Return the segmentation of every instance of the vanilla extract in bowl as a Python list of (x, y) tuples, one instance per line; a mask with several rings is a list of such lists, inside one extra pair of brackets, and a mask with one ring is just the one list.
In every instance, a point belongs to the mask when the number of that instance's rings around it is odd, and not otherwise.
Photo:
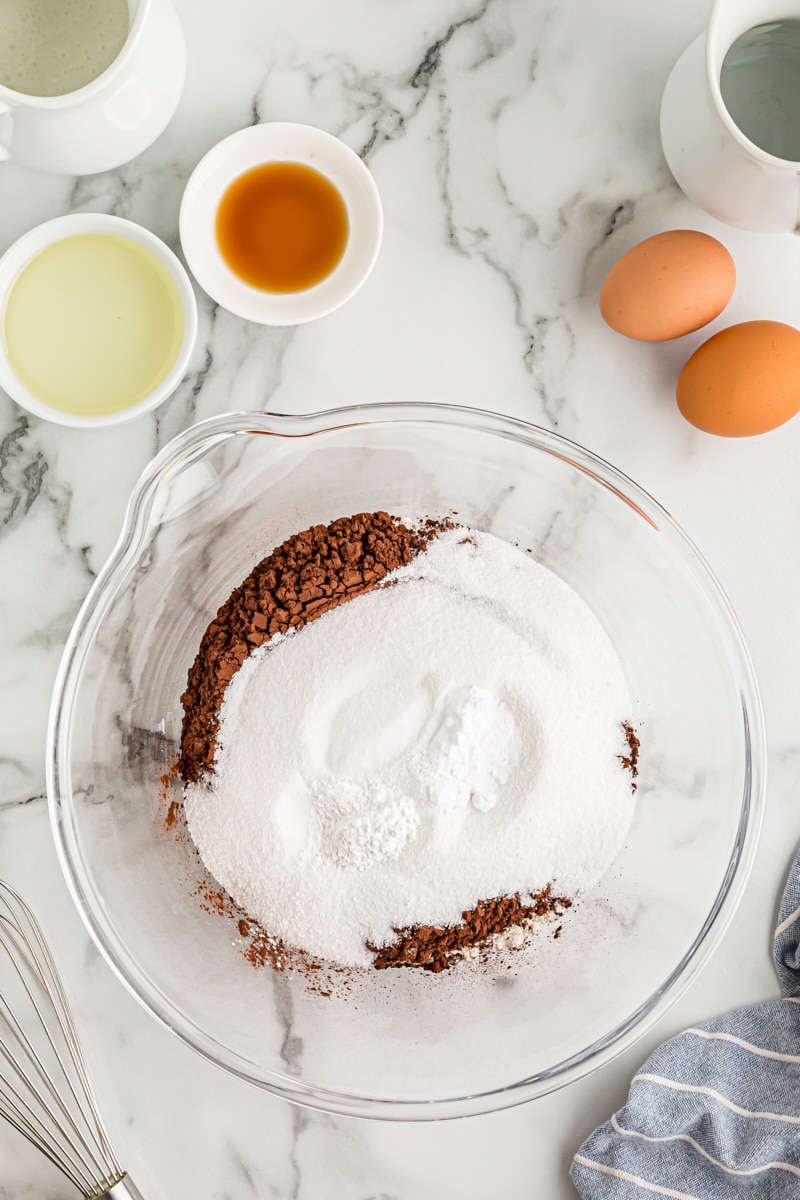
[(214, 146), (197, 165), (186, 186), (180, 208), (180, 236), (187, 263), (201, 287), (227, 311), (264, 325), (296, 325), (320, 318), (340, 307), (362, 287), (375, 263), (382, 236), (383, 220), (380, 199), (374, 180), (362, 159), (339, 139), (316, 127), (284, 122), (266, 122), (237, 131)]
[(347, 209), (341, 193), (329, 179), (319, 171), (301, 162), (273, 161), (251, 168), (232, 182), (222, 196), (217, 212), (215, 230), (220, 253), (231, 270), (247, 284), (268, 292), (287, 293), (302, 291), (314, 286), (330, 275), (342, 259), (350, 235)]

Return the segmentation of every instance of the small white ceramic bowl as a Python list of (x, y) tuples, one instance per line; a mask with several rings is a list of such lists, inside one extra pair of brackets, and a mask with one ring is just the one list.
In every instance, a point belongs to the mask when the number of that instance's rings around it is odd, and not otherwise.
[[(107, 214), (77, 213), (53, 219), (34, 228), (14, 242), (0, 259), (0, 385), (13, 400), (33, 414), (49, 421), (72, 427), (93, 428), (121, 424), (157, 407), (174, 391), (184, 376), (197, 335), (197, 304), (193, 288), (187, 272), (173, 252), (152, 232), (128, 220)], [(48, 246), (74, 236), (88, 234), (106, 234), (118, 237), (145, 248), (166, 268), (176, 286), (183, 311), (183, 336), (173, 364), (164, 379), (142, 400), (113, 412), (97, 414), (79, 414), (59, 409), (42, 400), (25, 385), (16, 373), (8, 358), (3, 334), (7, 301), (14, 282), (32, 259)]]
[[(266, 325), (295, 325), (315, 319), (336, 310), (361, 287), (375, 264), (381, 240), (383, 224), (381, 200), (373, 178), (361, 159), (339, 139), (315, 127), (292, 123), (271, 122), (240, 130), (215, 145), (198, 164), (187, 183), (181, 204), (179, 229), (182, 246), (189, 268), (209, 296), (227, 310), (243, 318)], [(342, 259), (328, 277), (306, 290), (288, 293), (269, 292), (247, 284), (230, 269), (220, 253), (215, 230), (217, 210), (223, 194), (235, 179), (252, 168), (274, 161), (302, 163), (319, 171), (339, 190), (347, 209), (350, 229), (348, 241)]]

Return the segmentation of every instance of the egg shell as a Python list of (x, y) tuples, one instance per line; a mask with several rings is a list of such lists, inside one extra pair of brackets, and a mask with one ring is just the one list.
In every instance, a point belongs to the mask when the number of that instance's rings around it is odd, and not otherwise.
[(736, 279), (735, 265), (729, 251), (712, 236), (693, 230), (674, 230), (652, 236), (632, 248), (611, 268), (602, 286), (599, 303), (602, 316), (612, 329), (630, 338), (646, 341), (659, 342), (682, 336), (703, 327), (720, 314), (733, 295)]
[(703, 431), (721, 436), (740, 437), (762, 434), (786, 422), (800, 410), (800, 331), (789, 325), (772, 321), (752, 321), (735, 325), (716, 333), (701, 345), (686, 363), (678, 380), (676, 396), (679, 409), (687, 420)]

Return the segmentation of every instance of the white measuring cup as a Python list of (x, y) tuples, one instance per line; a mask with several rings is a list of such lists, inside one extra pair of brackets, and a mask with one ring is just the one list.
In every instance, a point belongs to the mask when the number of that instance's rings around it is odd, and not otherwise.
[(744, 33), (766, 23), (800, 19), (800, 0), (713, 0), (707, 31), (692, 42), (676, 63), (670, 75), (662, 98), (660, 126), (663, 151), (676, 181), (689, 198), (714, 217), (741, 228), (769, 232), (800, 230), (800, 163), (776, 156), (749, 139), (740, 129), (726, 107), (720, 85), (723, 62), (730, 47)]
[(126, 43), (109, 67), (86, 85), (70, 93), (54, 96), (28, 95), (0, 85), (0, 157), (48, 172), (83, 175), (109, 170), (137, 156), (157, 138), (172, 117), (182, 93), (186, 70), (186, 50), (183, 32), (171, 0), (128, 0), (130, 24)]

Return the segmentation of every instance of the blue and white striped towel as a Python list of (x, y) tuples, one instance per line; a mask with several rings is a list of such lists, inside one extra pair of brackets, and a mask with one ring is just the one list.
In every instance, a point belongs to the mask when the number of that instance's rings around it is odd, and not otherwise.
[(740, 1009), (688, 1030), (659, 1047), (633, 1079), (627, 1105), (593, 1133), (575, 1155), (570, 1175), (583, 1200), (642, 1200), (656, 1195), (681, 1200), (791, 1200), (800, 1199), (800, 851), (790, 871), (780, 910), (774, 945), (774, 959), (785, 999)]

